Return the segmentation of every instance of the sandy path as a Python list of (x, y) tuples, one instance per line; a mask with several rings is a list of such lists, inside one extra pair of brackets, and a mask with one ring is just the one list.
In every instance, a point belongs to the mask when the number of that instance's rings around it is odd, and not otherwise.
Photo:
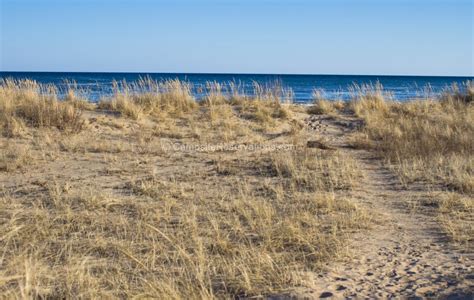
[(403, 188), (394, 174), (385, 167), (367, 151), (347, 148), (347, 134), (356, 126), (356, 120), (350, 117), (344, 118), (334, 118), (314, 117), (309, 122), (313, 124), (315, 137), (326, 139), (330, 145), (336, 147), (345, 154), (356, 159), (366, 175), (361, 185), (353, 194), (359, 205), (366, 207), (378, 215), (381, 222), (365, 235), (356, 235), (350, 246), (353, 256), (347, 261), (328, 266), (328, 270), (314, 281), (315, 289), (304, 295), (310, 298), (419, 298), (474, 299), (474, 270), (472, 250), (463, 253), (447, 243), (437, 224), (434, 217), (420, 212), (411, 212), (405, 204), (414, 197), (428, 197), (426, 189), (421, 186), (410, 188)]

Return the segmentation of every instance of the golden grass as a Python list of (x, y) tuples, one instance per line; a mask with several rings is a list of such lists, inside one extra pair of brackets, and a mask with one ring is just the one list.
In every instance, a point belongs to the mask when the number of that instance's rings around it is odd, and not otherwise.
[(329, 153), (307, 148), (285, 152), (282, 151), (275, 153), (271, 156), (271, 170), (279, 176), (289, 179), (289, 188), (294, 189), (302, 188), (304, 189), (318, 191), (331, 191), (352, 189), (356, 184), (362, 175), (357, 169), (357, 165), (353, 159), (343, 156), (338, 153)]
[(173, 80), (162, 82), (157, 82), (150, 79), (142, 79), (137, 84), (115, 83), (115, 94), (112, 98), (106, 99), (102, 99), (99, 103), (98, 108), (110, 110), (118, 112), (127, 117), (134, 119), (138, 119), (144, 114), (158, 116), (166, 114), (176, 116), (180, 116), (197, 108), (197, 104), (191, 93), (191, 88), (189, 84), (177, 80)]
[(312, 105), (307, 108), (307, 112), (310, 114), (325, 115), (333, 115), (344, 110), (346, 107), (346, 102), (339, 100), (328, 100), (323, 97), (320, 91), (313, 91), (313, 101)]
[(21, 168), (28, 165), (30, 157), (30, 149), (25, 145), (11, 143), (7, 142), (2, 145), (0, 149), (0, 171), (10, 172)]
[(466, 243), (472, 241), (474, 233), (474, 202), (472, 197), (456, 193), (441, 193), (443, 194), (433, 196), (437, 201), (436, 206), (438, 210), (439, 214), (438, 218), (446, 232), (455, 242)]
[(77, 109), (84, 110), (94, 110), (96, 107), (96, 105), (85, 98), (78, 95), (77, 90), (77, 86), (73, 86), (68, 89), (66, 94), (64, 98), (64, 102), (70, 104)]
[(83, 123), (80, 110), (69, 103), (59, 101), (56, 96), (56, 90), (52, 87), (42, 86), (35, 82), (31, 81), (20, 81), (2, 80), (0, 83), (0, 125), (4, 136), (13, 136), (21, 134), (25, 126), (40, 127), (53, 127), (62, 131), (73, 132), (77, 132), (82, 129)]
[(412, 181), (420, 177), (424, 172), (423, 178), (433, 183), (441, 183), (450, 188), (463, 192), (472, 193), (474, 189), (472, 178), (472, 151), (474, 147), (474, 141), (472, 137), (474, 132), (474, 108), (472, 103), (444, 100), (439, 101), (429, 100), (412, 101), (407, 103), (399, 103), (386, 101), (381, 97), (372, 97), (368, 98), (362, 98), (352, 103), (352, 107), (357, 115), (363, 118), (366, 123), (363, 133), (369, 140), (369, 145), (381, 153), (392, 162), (398, 163), (403, 180)]
[(207, 118), (214, 122), (225, 120), (235, 110), (245, 118), (256, 120), (264, 126), (275, 126), (274, 119), (285, 119), (290, 117), (290, 112), (282, 101), (291, 101), (291, 95), (281, 93), (273, 89), (255, 85), (255, 97), (249, 97), (239, 93), (238, 89), (231, 84), (230, 91), (225, 91), (221, 84), (214, 82), (207, 83), (206, 88), (208, 92), (202, 100), (198, 101), (194, 99), (191, 93), (191, 85), (182, 81), (172, 80), (161, 82), (157, 82), (150, 79), (145, 79), (133, 84), (122, 83), (115, 83), (115, 95), (110, 98), (103, 99), (98, 103), (98, 108), (117, 112), (124, 116), (137, 120), (146, 115), (165, 119), (169, 116), (176, 117), (184, 117), (195, 112), (200, 108), (207, 112)]
[[(361, 117), (365, 122), (364, 128), (353, 137), (353, 145), (375, 150), (384, 158), (399, 175), (402, 183), (409, 184), (419, 182), (430, 185), (434, 189), (450, 192), (455, 192), (472, 197), (474, 190), (474, 138), (474, 88), (471, 83), (466, 83), (465, 92), (454, 86), (454, 91), (447, 93), (439, 100), (418, 100), (402, 103), (386, 100), (382, 92), (378, 91), (368, 94), (361, 95), (349, 105), (357, 116)], [(463, 204), (446, 206), (443, 196), (438, 196), (442, 198), (437, 205), (446, 230), (454, 240), (472, 240), (473, 234), (469, 235), (456, 233), (465, 230), (472, 234), (472, 217), (473, 213), (472, 198), (458, 202)], [(457, 222), (465, 228), (452, 229), (457, 218), (465, 220)], [(452, 198), (465, 199), (460, 195)], [(447, 221), (449, 216), (455, 219)]]
[[(293, 116), (302, 113), (298, 107), (280, 102), (282, 95), (260, 89), (252, 99), (234, 93), (225, 97), (217, 92), (199, 103), (190, 98), (189, 89), (181, 83), (173, 82), (163, 85), (143, 84), (150, 90), (140, 95), (132, 84), (127, 90), (119, 89), (114, 97), (98, 105), (98, 110), (85, 112), (81, 117), (82, 130), (73, 135), (64, 133), (56, 122), (39, 125), (15, 111), (9, 114), (25, 124), (23, 137), (1, 137), (0, 178), (2, 189), (0, 195), (0, 293), (8, 298), (130, 298), (198, 299), (231, 298), (281, 294), (310, 284), (307, 273), (320, 270), (325, 263), (345, 255), (350, 233), (370, 226), (371, 218), (365, 211), (354, 204), (348, 192), (356, 185), (360, 176), (356, 162), (344, 158), (336, 151), (326, 152), (316, 149), (306, 149), (306, 137), (301, 125)], [(47, 104), (77, 111), (86, 109), (72, 92), (67, 99)], [(38, 110), (36, 102), (47, 97), (34, 92), (27, 103), (42, 113), (57, 113), (57, 110)], [(28, 98), (20, 91), (15, 91), (16, 99)], [(233, 145), (243, 146), (230, 149), (216, 147)], [(117, 111), (121, 115), (112, 115), (103, 109)], [(199, 146), (216, 146), (215, 151)], [(275, 146), (285, 146), (283, 151)]]
[[(241, 94), (236, 87), (226, 94), (217, 83), (209, 83), (209, 93), (198, 102), (191, 95), (190, 85), (176, 81), (160, 83), (144, 80), (135, 84), (117, 84), (115, 96), (100, 102), (96, 107), (87, 105), (72, 89), (61, 102), (53, 91), (32, 82), (4, 82), (0, 87), (0, 119), (5, 137), (0, 137), (0, 243), (2, 254), (0, 261), (0, 293), (8, 298), (136, 298), (205, 299), (280, 295), (311, 284), (307, 274), (321, 269), (326, 262), (345, 256), (351, 233), (370, 227), (371, 215), (355, 204), (350, 194), (363, 175), (356, 162), (337, 151), (326, 151), (307, 147), (308, 134), (300, 123), (307, 113), (304, 109), (282, 101), (289, 96), (256, 86), (256, 96), (251, 98)], [(434, 191), (429, 201), (419, 204), (435, 208), (439, 222), (450, 236), (458, 242), (470, 241), (473, 235), (472, 176), (473, 123), (472, 89), (466, 94), (458, 90), (439, 101), (416, 101), (403, 104), (389, 101), (381, 91), (366, 93), (349, 104), (317, 100), (314, 113), (335, 114), (349, 108), (366, 122), (353, 143), (377, 152), (395, 169), (404, 183), (429, 183)], [(219, 148), (238, 144), (241, 148)]]
[[(251, 295), (278, 292), (302, 283), (301, 271), (318, 268), (320, 264), (345, 250), (341, 232), (364, 224), (357, 219), (357, 211), (350, 202), (330, 195), (315, 194), (290, 198), (286, 196), (273, 200), (257, 195), (246, 183), (238, 185), (233, 193), (225, 192), (212, 195), (195, 195), (191, 184), (155, 181), (135, 183), (138, 187), (132, 190), (141, 197), (137, 199), (117, 198), (100, 194), (96, 191), (78, 195), (69, 195), (67, 186), (49, 186), (45, 195), (38, 199), (19, 200), (6, 195), (0, 202), (6, 223), (2, 225), (5, 258), (0, 279), (3, 295), (34, 297), (112, 297), (144, 296), (166, 298), (210, 298)], [(323, 223), (319, 219), (326, 215), (331, 217)], [(339, 216), (331, 216), (336, 211)], [(272, 187), (281, 191), (279, 186)]]

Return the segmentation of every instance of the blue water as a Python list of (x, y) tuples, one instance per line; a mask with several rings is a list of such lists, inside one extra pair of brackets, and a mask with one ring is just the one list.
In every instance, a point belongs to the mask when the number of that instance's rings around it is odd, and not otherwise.
[(395, 100), (403, 100), (417, 98), (435, 97), (455, 83), (461, 86), (468, 80), (472, 81), (474, 77), (441, 77), (419, 76), (378, 76), (356, 75), (290, 75), (236, 74), (195, 74), (173, 73), (85, 73), (53, 72), (0, 72), (0, 78), (31, 79), (44, 84), (53, 84), (58, 87), (60, 92), (66, 90), (67, 82), (75, 82), (80, 89), (84, 89), (87, 97), (94, 102), (113, 93), (112, 85), (113, 81), (123, 81), (132, 82), (149, 77), (154, 80), (159, 81), (171, 79), (177, 79), (191, 83), (193, 87), (193, 91), (198, 98), (202, 96), (202, 87), (206, 86), (206, 82), (217, 82), (225, 85), (231, 82), (239, 84), (245, 94), (252, 95), (254, 82), (264, 86), (271, 86), (277, 83), (286, 89), (291, 89), (294, 94), (294, 102), (307, 102), (312, 99), (313, 90), (321, 90), (324, 97), (330, 99), (349, 99), (354, 95), (350, 88), (356, 85), (373, 85), (380, 83), (386, 92), (390, 93)]

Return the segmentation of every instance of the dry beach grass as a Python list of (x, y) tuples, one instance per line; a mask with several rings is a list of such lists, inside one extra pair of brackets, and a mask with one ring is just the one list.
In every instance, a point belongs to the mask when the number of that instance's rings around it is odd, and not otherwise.
[[(64, 101), (59, 101), (52, 87), (45, 87), (33, 82), (3, 82), (0, 86), (0, 233), (0, 294), (8, 298), (126, 298), (130, 297), (185, 298), (227, 298), (276, 295), (301, 295), (309, 290), (319, 297), (318, 275), (333, 263), (350, 258), (352, 239), (360, 233), (369, 234), (378, 221), (379, 211), (360, 200), (360, 190), (371, 177), (364, 170), (364, 162), (337, 145), (315, 148), (310, 145), (325, 145), (334, 134), (330, 131), (312, 132), (304, 120), (310, 116), (304, 107), (285, 103), (286, 94), (258, 87), (255, 98), (244, 97), (235, 90), (225, 97), (219, 84), (210, 84), (208, 96), (200, 102), (195, 101), (186, 83), (175, 81), (160, 83), (143, 80), (135, 86), (117, 87), (115, 95), (94, 106), (84, 101), (72, 89)], [(442, 191), (442, 196), (430, 197), (438, 211), (434, 217), (455, 240), (469, 245), (472, 234), (472, 94), (462, 101), (459, 93), (443, 100), (398, 104), (366, 95), (349, 104), (318, 101), (308, 112), (331, 115), (332, 120), (364, 120), (365, 126), (341, 136), (351, 140), (351, 145), (370, 150), (386, 160), (403, 183), (408, 185), (417, 180), (430, 187), (430, 192)]]
[(455, 241), (468, 243), (473, 241), (474, 235), (473, 219), (474, 215), (474, 202), (472, 198), (474, 191), (474, 86), (467, 84), (465, 93), (461, 93), (457, 87), (453, 88), (454, 92), (443, 95), (440, 100), (420, 100), (407, 103), (399, 103), (385, 100), (381, 92), (364, 95), (353, 101), (350, 106), (354, 113), (365, 121), (365, 127), (354, 138), (354, 146), (373, 150), (380, 154), (397, 174), (402, 183), (407, 184), (421, 182), (432, 189), (434, 196), (420, 204), (431, 206), (436, 208), (444, 228)]

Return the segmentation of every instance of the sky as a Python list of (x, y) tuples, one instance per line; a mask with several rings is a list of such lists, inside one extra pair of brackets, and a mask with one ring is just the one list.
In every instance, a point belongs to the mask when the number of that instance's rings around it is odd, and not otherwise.
[(156, 72), (215, 73), (334, 74), (413, 75), (437, 75), (474, 76), (473, 0), (153, 0), (0, 0), (0, 71)]

